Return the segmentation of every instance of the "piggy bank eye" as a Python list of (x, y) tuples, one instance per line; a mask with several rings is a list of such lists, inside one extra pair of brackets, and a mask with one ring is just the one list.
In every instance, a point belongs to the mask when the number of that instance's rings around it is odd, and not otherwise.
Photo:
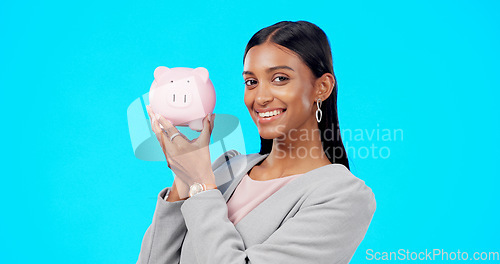
[(173, 80), (169, 81), (172, 83), (173, 83)]
[(188, 83), (191, 81), (187, 80)]

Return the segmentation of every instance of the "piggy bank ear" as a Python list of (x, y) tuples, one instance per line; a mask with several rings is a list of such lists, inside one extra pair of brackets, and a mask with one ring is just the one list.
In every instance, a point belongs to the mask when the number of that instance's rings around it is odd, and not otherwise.
[(164, 66), (160, 66), (156, 68), (154, 72), (154, 78), (157, 79), (163, 75), (163, 74), (169, 70), (170, 69)]
[(208, 80), (209, 76), (208, 70), (207, 69), (202, 67), (198, 67), (193, 70), (194, 73), (198, 76), (205, 82)]

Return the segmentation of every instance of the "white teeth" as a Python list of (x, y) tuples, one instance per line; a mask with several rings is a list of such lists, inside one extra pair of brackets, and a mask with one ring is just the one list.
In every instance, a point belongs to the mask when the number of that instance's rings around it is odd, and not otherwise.
[(275, 111), (271, 111), (262, 113), (258, 113), (259, 116), (262, 117), (268, 117), (277, 115), (283, 112), (282, 110), (273, 110)]

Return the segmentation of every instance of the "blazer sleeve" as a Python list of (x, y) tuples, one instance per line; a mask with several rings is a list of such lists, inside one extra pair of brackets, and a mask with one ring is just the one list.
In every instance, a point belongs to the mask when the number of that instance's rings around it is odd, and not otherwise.
[(348, 263), (364, 237), (376, 208), (375, 198), (370, 188), (366, 186), (362, 180), (356, 178), (340, 183), (331, 181), (314, 186), (311, 190), (298, 212), (286, 221), (263, 243), (246, 248), (240, 235), (233, 224), (227, 217), (227, 207), (222, 195), (217, 189), (205, 191), (187, 199), (181, 207), (181, 211), (184, 216), (186, 225), (193, 237), (193, 245), (198, 263), (225, 264), (235, 264), (250, 263), (254, 264), (285, 263), (289, 264), (300, 263)]
[[(147, 229), (143, 238), (137, 264), (163, 263), (168, 264), (180, 263), (180, 255), (182, 246), (187, 230), (183, 216), (180, 209), (185, 200), (169, 202), (164, 199), (166, 194), (167, 196), (172, 187), (168, 187), (159, 192), (157, 199), (156, 206), (151, 225)], [(215, 160), (212, 164), (213, 171), (227, 160), (234, 156), (241, 154), (235, 150), (231, 150), (224, 153)]]
[(171, 187), (167, 187), (160, 192), (157, 198), (157, 201), (152, 223), (147, 229), (143, 238), (137, 264), (160, 263), (179, 263), (180, 259), (180, 253), (183, 240), (187, 230), (180, 208), (185, 200), (170, 202), (164, 200), (165, 194), (170, 191)]

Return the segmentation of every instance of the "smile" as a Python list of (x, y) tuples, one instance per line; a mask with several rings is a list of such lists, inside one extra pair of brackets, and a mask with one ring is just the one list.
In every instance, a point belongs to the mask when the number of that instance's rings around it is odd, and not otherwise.
[(286, 111), (286, 109), (278, 109), (276, 110), (264, 112), (256, 112), (256, 114), (258, 118), (258, 122), (261, 123), (265, 123), (270, 122), (280, 117), (282, 113)]
[(260, 113), (257, 114), (261, 117), (270, 117), (278, 115), (282, 113), (284, 111), (282, 110), (275, 110), (273, 111), (266, 112)]

